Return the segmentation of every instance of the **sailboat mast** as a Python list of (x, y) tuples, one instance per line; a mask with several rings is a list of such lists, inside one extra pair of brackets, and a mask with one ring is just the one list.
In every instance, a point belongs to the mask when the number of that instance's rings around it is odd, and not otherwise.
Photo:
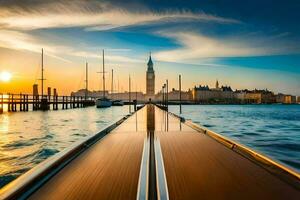
[(135, 87), (136, 92), (135, 93), (135, 98), (137, 102), (137, 84)]
[(105, 97), (105, 71), (104, 58), (104, 48), (103, 51), (103, 70), (102, 68), (103, 72), (102, 70), (103, 76), (103, 97)]
[(86, 78), (85, 83), (86, 81), (85, 95), (85, 100), (87, 100), (88, 92), (88, 62), (86, 62)]
[(44, 95), (44, 69), (43, 54), (43, 48), (42, 48), (41, 63), (41, 87), (42, 99)]
[(112, 70), (112, 75), (111, 88), (111, 94), (113, 94), (113, 68)]
[(118, 92), (117, 90), (118, 96), (118, 100), (120, 100), (120, 96), (119, 83), (119, 77), (118, 80), (118, 87), (117, 88)]
[(129, 74), (129, 113), (131, 113), (131, 103), (130, 105), (131, 101), (131, 78)]

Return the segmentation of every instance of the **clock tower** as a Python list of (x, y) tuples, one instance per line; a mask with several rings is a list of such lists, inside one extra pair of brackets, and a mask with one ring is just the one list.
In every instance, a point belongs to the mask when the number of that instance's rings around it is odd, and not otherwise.
[(146, 94), (148, 99), (154, 99), (155, 93), (155, 73), (153, 68), (153, 64), (151, 56), (151, 53), (149, 59), (149, 60), (147, 64), (146, 81)]

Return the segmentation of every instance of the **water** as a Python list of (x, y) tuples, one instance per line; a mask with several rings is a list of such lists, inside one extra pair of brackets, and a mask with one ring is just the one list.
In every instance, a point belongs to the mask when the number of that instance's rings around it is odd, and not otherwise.
[(89, 135), (95, 134), (107, 126), (118, 120), (122, 117), (129, 113), (127, 105), (122, 107), (113, 107), (105, 109), (97, 109), (94, 107), (75, 109), (52, 111), (43, 112), (39, 111), (33, 112), (27, 112), (7, 113), (0, 115), (0, 188), (35, 166), (39, 163), (69, 146), (76, 141), (80, 140)]
[[(233, 140), (259, 152), (293, 169), (298, 172), (300, 172), (300, 105), (187, 105), (182, 108), (182, 112), (181, 116), (203, 126), (204, 126)], [(170, 106), (170, 111), (179, 114), (179, 106)]]

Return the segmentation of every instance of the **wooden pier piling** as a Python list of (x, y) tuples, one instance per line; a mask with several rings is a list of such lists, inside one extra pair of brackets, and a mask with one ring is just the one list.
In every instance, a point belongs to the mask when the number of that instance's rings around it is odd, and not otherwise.
[(20, 93), (21, 94), (4, 94), (0, 93), (0, 114), (4, 112), (15, 112), (19, 111), (24, 112), (31, 110), (33, 111), (40, 110), (46, 111), (51, 109), (54, 110), (58, 110), (59, 108), (64, 109), (70, 109), (86, 107), (95, 105), (95, 98), (90, 97), (78, 96), (59, 96), (56, 94), (50, 96), (48, 95), (32, 95)]
[(1, 98), (0, 109), (0, 114), (4, 113), (3, 112), (4, 101), (3, 94), (1, 94)]

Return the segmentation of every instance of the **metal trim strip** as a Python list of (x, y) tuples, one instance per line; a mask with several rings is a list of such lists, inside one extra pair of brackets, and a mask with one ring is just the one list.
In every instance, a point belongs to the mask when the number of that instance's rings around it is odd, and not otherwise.
[(65, 166), (86, 150), (105, 136), (135, 113), (132, 113), (125, 116), (116, 122), (108, 126), (101, 131), (96, 134), (83, 139), (83, 140), (77, 142), (62, 151), (42, 162), (19, 177), (2, 188), (0, 190), (0, 199), (25, 199), (35, 191), (48, 180), (52, 177), (58, 172)]
[(300, 174), (277, 162), (243, 145), (233, 141), (230, 139), (195, 123), (191, 120), (187, 120), (184, 118), (168, 111), (164, 111), (177, 118), (182, 122), (195, 130), (201, 133), (206, 135), (220, 143), (229, 148), (233, 151), (252, 161), (256, 164), (262, 167), (274, 175), (298, 189), (300, 189)]

